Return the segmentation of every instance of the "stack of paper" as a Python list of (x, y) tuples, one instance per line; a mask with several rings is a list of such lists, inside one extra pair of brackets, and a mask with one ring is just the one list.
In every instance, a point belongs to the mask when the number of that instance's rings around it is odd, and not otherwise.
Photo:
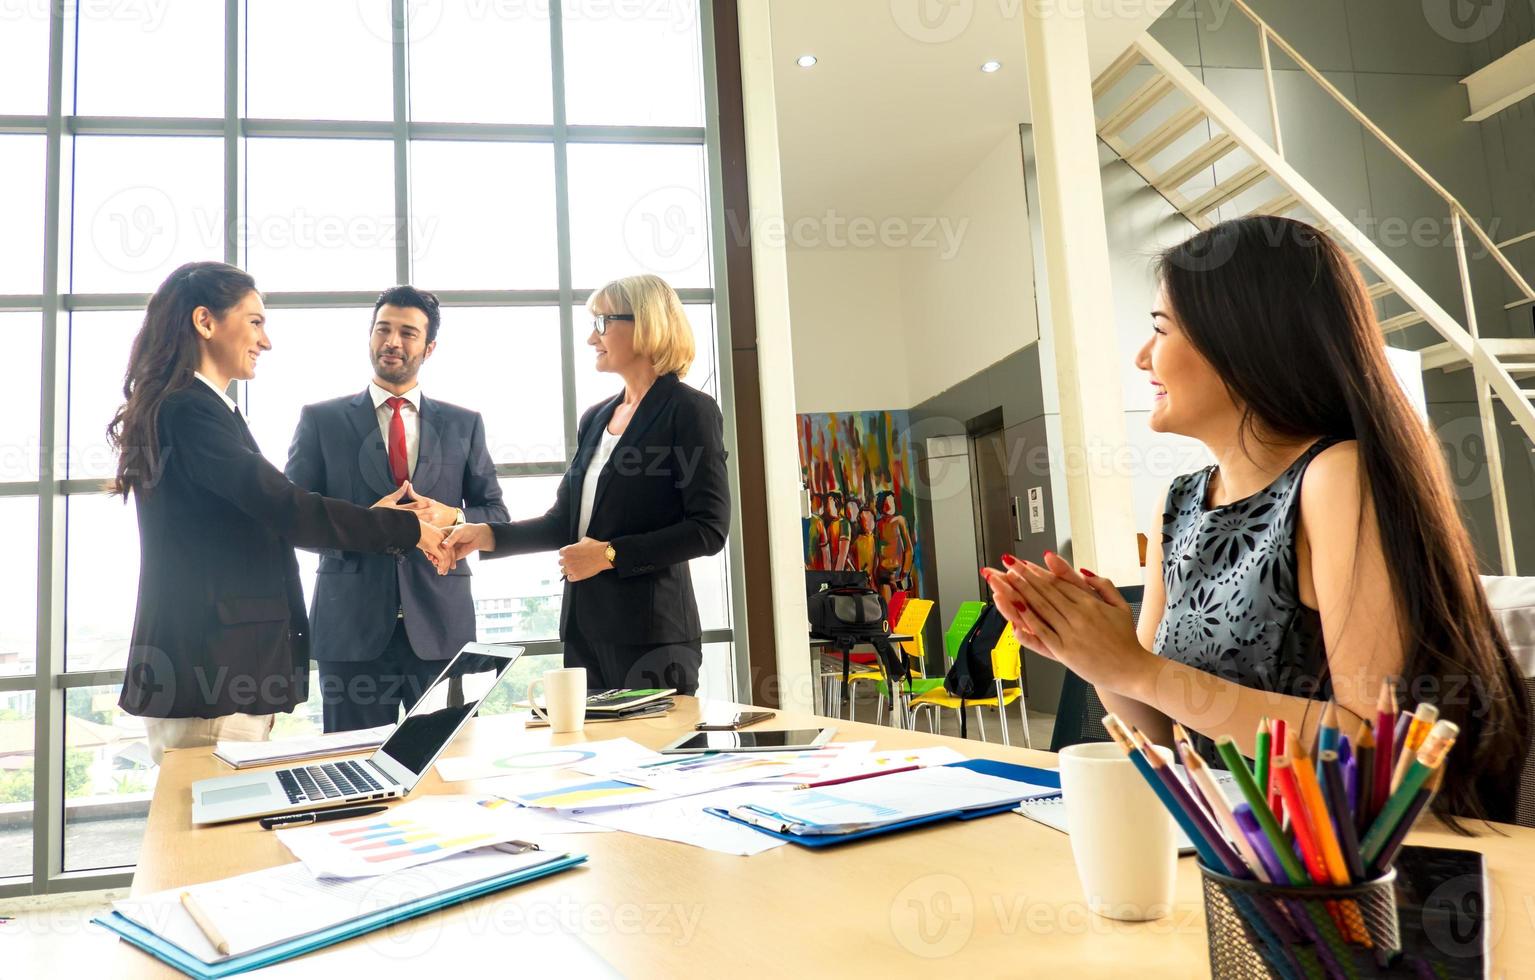
[[(192, 977), (218, 977), (260, 968), (438, 908), (572, 867), (584, 861), (586, 857), (533, 851), (517, 855), (485, 848), (381, 878), (353, 879), (316, 878), (299, 862), (223, 880), (164, 891), (141, 898), (115, 902), (113, 914), (94, 921)], [(207, 923), (212, 923), (228, 944), (229, 952), (221, 955), (189, 911), (183, 896), (189, 896)]]
[(214, 757), (237, 769), (270, 764), (291, 762), (377, 748), (391, 735), (396, 726), (391, 724), (375, 728), (268, 741), (217, 741), (214, 753)]

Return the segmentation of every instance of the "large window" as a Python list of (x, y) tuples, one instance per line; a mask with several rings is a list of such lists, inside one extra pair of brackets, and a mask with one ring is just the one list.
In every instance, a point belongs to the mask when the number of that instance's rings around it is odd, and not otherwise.
[[(398, 281), (436, 291), (444, 302), (439, 346), (421, 373), (423, 392), (481, 412), (506, 503), (515, 520), (546, 511), (571, 454), (580, 411), (619, 390), (617, 379), (592, 369), (584, 298), (605, 280), (636, 272), (658, 273), (680, 289), (700, 352), (687, 381), (729, 405), (718, 342), (711, 140), (704, 104), (711, 53), (699, 0), (622, 4), (550, 0), (418, 4), (400, 0), (165, 0), (158, 4), (19, 4), (0, 19), (0, 332), (14, 368), (0, 422), (0, 519), (22, 547), (0, 574), (0, 895), (126, 882), (158, 774), (148, 758), (142, 723), (117, 708), (130, 641), (140, 557), (134, 505), (104, 492), (115, 465), (104, 431), (122, 396), (124, 367), (148, 294), (181, 262), (215, 258), (248, 268), (265, 295), (272, 348), (254, 379), (233, 391), (265, 456), (280, 468), (304, 404), (362, 392), (371, 374), (366, 345), (373, 298)], [(525, 683), (555, 656), (562, 585), (552, 553), (475, 564), (473, 582), (480, 639), (529, 646), (516, 683)], [(705, 635), (704, 692), (717, 697), (737, 692), (730, 571), (740, 559), (733, 547), (692, 565)], [(278, 720), (278, 735), (315, 730), (320, 716), (315, 701)], [(317, 559), (299, 553), (307, 592)]]

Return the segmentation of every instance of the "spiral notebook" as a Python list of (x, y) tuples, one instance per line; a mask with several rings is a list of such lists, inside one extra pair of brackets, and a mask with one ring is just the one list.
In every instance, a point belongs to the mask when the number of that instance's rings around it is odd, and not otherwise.
[[(1049, 798), (1027, 801), (1014, 808), (1014, 812), (1069, 835), (1069, 828), (1063, 796), (1057, 795)], [(1228, 800), (1234, 804), (1244, 802), (1234, 777), (1227, 771), (1211, 771), (1214, 780)], [(1180, 856), (1193, 855), (1194, 847), (1182, 830), (1175, 826), (1174, 832)]]

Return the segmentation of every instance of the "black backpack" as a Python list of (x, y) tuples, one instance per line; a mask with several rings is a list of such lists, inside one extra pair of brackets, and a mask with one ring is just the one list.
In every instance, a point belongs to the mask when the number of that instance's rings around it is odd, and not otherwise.
[(944, 679), (944, 689), (949, 695), (963, 699), (990, 699), (995, 697), (995, 681), (991, 653), (1009, 624), (994, 604), (988, 602), (979, 617), (961, 641), (953, 663)]
[(993, 603), (988, 601), (980, 616), (961, 641), (953, 663), (944, 679), (944, 689), (950, 695), (961, 699), (959, 714), (961, 739), (968, 736), (964, 699), (989, 700), (996, 698), (995, 679), (991, 654), (1009, 624)]
[(848, 698), (849, 657), (845, 655), (857, 644), (867, 643), (875, 648), (887, 676), (898, 682), (905, 680), (907, 675), (906, 661), (887, 640), (890, 632), (886, 602), (880, 594), (865, 586), (846, 585), (822, 589), (806, 597), (811, 637), (832, 641), (832, 647), (844, 652), (843, 663), (842, 690), (844, 701)]

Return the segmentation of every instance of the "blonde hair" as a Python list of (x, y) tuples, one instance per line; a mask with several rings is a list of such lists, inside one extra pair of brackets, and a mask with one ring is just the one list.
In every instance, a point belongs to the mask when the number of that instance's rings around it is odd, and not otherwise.
[(660, 375), (672, 373), (684, 378), (696, 357), (696, 347), (692, 331), (677, 294), (665, 281), (654, 275), (644, 274), (615, 280), (595, 291), (586, 302), (587, 311), (594, 314), (600, 300), (608, 313), (635, 315), (634, 345), (637, 352), (649, 359)]

